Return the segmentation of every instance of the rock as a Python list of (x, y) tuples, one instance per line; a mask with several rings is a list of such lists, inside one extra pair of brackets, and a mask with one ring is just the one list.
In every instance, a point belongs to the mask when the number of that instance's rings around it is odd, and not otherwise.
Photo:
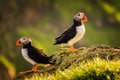
[(98, 57), (102, 59), (109, 60), (116, 60), (120, 59), (120, 48), (112, 48), (108, 45), (100, 44), (96, 45), (94, 45), (90, 47), (86, 48), (88, 47), (83, 47), (79, 48), (78, 52), (70, 52), (69, 49), (63, 49), (58, 51), (53, 54), (52, 61), (53, 63), (54, 61), (56, 70), (59, 69), (63, 70), (69, 67), (74, 64), (78, 64), (84, 60), (86, 60), (91, 59), (89, 60), (96, 58), (94, 57)]

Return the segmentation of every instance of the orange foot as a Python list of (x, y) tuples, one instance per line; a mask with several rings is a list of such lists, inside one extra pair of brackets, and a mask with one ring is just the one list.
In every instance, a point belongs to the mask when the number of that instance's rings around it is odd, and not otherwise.
[(38, 68), (38, 64), (35, 64), (32, 68), (32, 70), (24, 71), (28, 73), (35, 72), (36, 72)]
[(25, 72), (20, 72), (20, 75), (28, 74), (29, 73), (36, 72), (38, 68), (38, 65), (36, 63), (32, 68), (32, 70), (24, 71)]
[(38, 64), (36, 64), (32, 67), (32, 71), (35, 72), (36, 72), (38, 68)]
[(77, 52), (78, 50), (79, 49), (75, 49), (73, 45), (70, 46), (70, 51), (73, 52)]

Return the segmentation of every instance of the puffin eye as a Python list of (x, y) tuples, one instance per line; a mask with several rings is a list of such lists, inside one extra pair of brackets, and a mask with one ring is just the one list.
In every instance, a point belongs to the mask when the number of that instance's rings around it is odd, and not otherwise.
[(76, 15), (79, 16), (80, 16), (80, 14)]
[(27, 39), (25, 38), (24, 36), (23, 40)]

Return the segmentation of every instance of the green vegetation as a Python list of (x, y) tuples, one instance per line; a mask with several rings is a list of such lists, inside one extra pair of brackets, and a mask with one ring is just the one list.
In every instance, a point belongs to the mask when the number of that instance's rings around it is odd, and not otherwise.
[[(92, 60), (84, 61), (78, 65), (76, 66), (77, 65), (72, 66), (64, 71), (59, 70), (54, 73), (50, 74), (47, 73), (42, 75), (42, 73), (40, 76), (40, 73), (36, 73), (30, 78), (28, 78), (24, 76), (24, 80), (29, 80), (27, 79), (34, 80), (119, 80), (120, 78), (120, 61), (106, 61), (102, 59), (96, 58), (95, 58)], [(20, 80), (22, 79), (17, 79)]]

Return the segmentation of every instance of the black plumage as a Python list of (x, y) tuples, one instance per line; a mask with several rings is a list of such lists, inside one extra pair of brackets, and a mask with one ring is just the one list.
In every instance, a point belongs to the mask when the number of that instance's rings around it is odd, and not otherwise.
[(45, 54), (44, 53), (42, 50), (38, 49), (30, 44), (32, 43), (30, 42), (22, 47), (24, 48), (22, 49), (27, 49), (29, 58), (36, 62), (37, 63), (49, 64), (53, 64), (51, 63), (50, 62), (51, 56), (48, 56)]
[(64, 32), (58, 37), (55, 39), (55, 41), (54, 45), (64, 43), (66, 43), (73, 38), (74, 38), (77, 32), (76, 29), (76, 27), (82, 25), (82, 22), (81, 22), (74, 20), (74, 21), (73, 25)]

